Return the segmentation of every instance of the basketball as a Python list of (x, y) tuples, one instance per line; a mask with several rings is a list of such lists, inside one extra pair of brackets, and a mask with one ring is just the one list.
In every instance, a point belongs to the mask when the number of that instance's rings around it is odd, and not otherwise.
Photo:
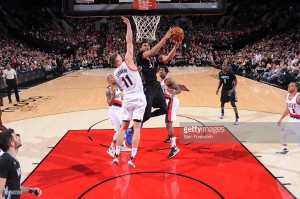
[(173, 31), (175, 32), (172, 36), (171, 38), (176, 41), (180, 41), (179, 40), (184, 38), (184, 31), (179, 27), (173, 27)]

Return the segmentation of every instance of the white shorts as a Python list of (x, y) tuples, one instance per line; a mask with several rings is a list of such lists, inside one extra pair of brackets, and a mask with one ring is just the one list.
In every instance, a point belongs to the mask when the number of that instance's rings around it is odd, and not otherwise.
[(292, 118), (291, 117), (284, 127), (282, 131), (282, 142), (283, 144), (287, 144), (287, 137), (290, 135), (296, 134), (297, 135), (297, 139), (299, 140), (297, 140), (299, 147), (300, 145), (300, 119)]
[(113, 105), (109, 108), (109, 112), (108, 112), (110, 120), (113, 126), (115, 131), (121, 130), (120, 129), (122, 121), (122, 109), (123, 108), (119, 107)]
[(179, 107), (179, 99), (176, 97), (168, 99), (166, 99), (166, 101), (168, 110), (165, 118), (165, 122), (168, 123), (166, 122), (171, 122), (176, 121), (176, 113)]
[(128, 94), (124, 96), (124, 98), (122, 106), (122, 120), (125, 121), (137, 120), (142, 121), (143, 119), (144, 114), (146, 105), (147, 104), (145, 95), (143, 94), (145, 93), (135, 93), (131, 94)]

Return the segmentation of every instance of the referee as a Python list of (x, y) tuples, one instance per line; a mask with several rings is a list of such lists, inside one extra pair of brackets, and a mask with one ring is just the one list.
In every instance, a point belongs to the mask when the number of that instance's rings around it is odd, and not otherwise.
[(17, 102), (20, 102), (19, 96), (18, 89), (17, 87), (18, 83), (17, 75), (15, 70), (11, 68), (10, 64), (8, 64), (6, 65), (6, 69), (3, 73), (3, 80), (4, 84), (7, 89), (8, 99), (9, 99), (9, 103), (12, 103), (11, 94), (11, 90), (13, 87), (15, 94), (15, 95)]

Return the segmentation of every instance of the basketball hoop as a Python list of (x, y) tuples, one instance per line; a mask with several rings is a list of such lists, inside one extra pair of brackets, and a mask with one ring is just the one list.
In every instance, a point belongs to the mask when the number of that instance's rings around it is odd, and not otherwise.
[(156, 31), (158, 24), (160, 20), (160, 16), (132, 16), (135, 23), (137, 32), (136, 35), (136, 42), (138, 42), (138, 43), (145, 39), (146, 40), (156, 41)]

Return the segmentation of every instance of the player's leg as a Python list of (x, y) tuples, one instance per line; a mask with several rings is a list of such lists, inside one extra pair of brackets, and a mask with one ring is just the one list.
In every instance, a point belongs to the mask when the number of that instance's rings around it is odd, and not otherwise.
[(167, 128), (171, 144), (171, 150), (169, 156), (168, 154), (168, 158), (172, 158), (173, 157), (180, 151), (177, 146), (176, 143), (176, 139), (173, 127), (173, 121), (176, 121), (176, 113), (179, 106), (179, 100), (176, 98), (172, 98), (168, 100), (168, 110), (166, 116), (166, 128)]
[(130, 120), (123, 120), (122, 123), (121, 127), (117, 135), (117, 141), (116, 146), (115, 157), (113, 161), (113, 163), (118, 164), (119, 164), (119, 162), (118, 158), (120, 154), (122, 144), (124, 140), (125, 132), (125, 131), (128, 127), (130, 123)]
[(124, 101), (122, 108), (122, 122), (120, 130), (118, 131), (116, 147), (115, 158), (112, 163), (119, 164), (118, 157), (120, 154), (122, 144), (124, 140), (125, 134), (125, 132), (129, 125), (132, 118), (133, 110), (133, 105), (131, 101), (131, 98), (126, 98), (126, 95)]
[(147, 121), (151, 117), (151, 113), (153, 101), (155, 96), (154, 97), (155, 93), (155, 88), (152, 86), (148, 86), (150, 85), (146, 86), (145, 95), (147, 104), (146, 105), (144, 112), (143, 119), (143, 123)]
[(158, 83), (156, 87), (155, 85), (155, 96), (153, 100), (154, 101), (155, 99), (155, 106), (159, 109), (157, 109), (151, 113), (151, 117), (154, 117), (166, 114), (168, 110), (167, 111), (167, 107), (166, 100), (161, 87)]
[(294, 134), (296, 133), (295, 130), (298, 130), (299, 130), (299, 128), (297, 129), (297, 124), (299, 125), (299, 123), (297, 123), (293, 122), (294, 119), (291, 118), (283, 128), (281, 132), (281, 139), (282, 145), (282, 149), (276, 152), (277, 155), (284, 155), (288, 153), (289, 152), (287, 144), (289, 136)]
[(137, 96), (138, 100), (138, 103), (136, 103), (136, 106), (133, 112), (133, 124), (134, 132), (132, 140), (132, 145), (131, 158), (129, 162), (128, 163), (130, 166), (135, 167), (135, 165), (134, 161), (136, 157), (139, 143), (140, 139), (140, 131), (141, 127), (142, 119), (144, 115), (146, 104), (147, 104), (146, 99), (144, 94), (139, 95), (141, 96)]
[(111, 107), (108, 112), (109, 118), (114, 128), (115, 132), (113, 136), (112, 142), (111, 143), (107, 151), (108, 154), (112, 157), (114, 157), (115, 152), (115, 148), (116, 142), (118, 131), (120, 129), (121, 121), (118, 120), (115, 113), (115, 109), (114, 111)]
[(235, 120), (234, 124), (237, 125), (239, 124), (239, 119), (238, 110), (236, 105), (235, 102), (237, 102), (236, 92), (234, 91), (230, 97), (231, 106), (233, 107), (236, 119)]
[(221, 103), (221, 112), (220, 119), (223, 119), (224, 117), (224, 111), (225, 103), (227, 102), (228, 94), (226, 91), (222, 90), (221, 93), (220, 101)]

